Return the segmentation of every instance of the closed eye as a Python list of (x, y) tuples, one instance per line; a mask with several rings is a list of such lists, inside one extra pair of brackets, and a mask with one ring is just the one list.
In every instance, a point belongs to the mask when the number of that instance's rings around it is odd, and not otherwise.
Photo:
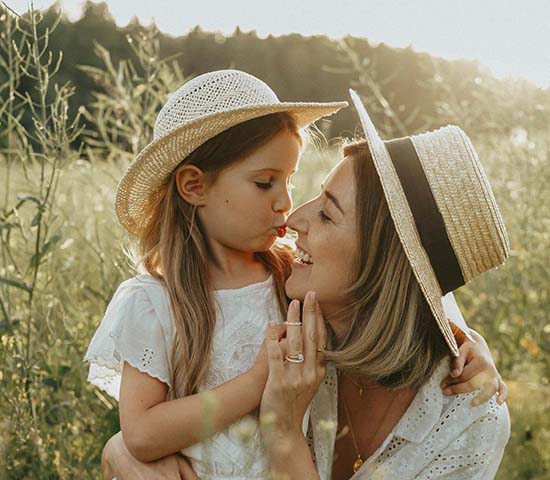
[(272, 182), (265, 183), (259, 182), (255, 182), (256, 186), (261, 189), (266, 190), (270, 189), (273, 185)]
[(323, 210), (319, 210), (318, 214), (320, 219), (323, 223), (327, 223), (331, 221), (331, 218), (326, 215)]

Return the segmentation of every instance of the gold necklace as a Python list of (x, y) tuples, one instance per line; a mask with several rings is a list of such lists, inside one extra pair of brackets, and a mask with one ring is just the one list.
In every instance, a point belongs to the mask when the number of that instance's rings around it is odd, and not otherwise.
[[(347, 419), (349, 429), (352, 436), (352, 440), (356, 451), (357, 457), (353, 465), (353, 472), (356, 473), (360, 469), (364, 462), (362, 458), (357, 444), (349, 414), (347, 406), (343, 392), (342, 393), (342, 398), (344, 409), (345, 414)], [(376, 430), (367, 446), (369, 446), (373, 439), (375, 439), (382, 425), (394, 402), (397, 397), (397, 392), (395, 392), (391, 401), (385, 411), (378, 425)], [(362, 394), (362, 389), (360, 389), (360, 397)]]
[(341, 373), (348, 378), (351, 383), (358, 388), (360, 397), (362, 397), (364, 389), (364, 386), (360, 384), (355, 382), (350, 376), (344, 373), (339, 371), (338, 373)]

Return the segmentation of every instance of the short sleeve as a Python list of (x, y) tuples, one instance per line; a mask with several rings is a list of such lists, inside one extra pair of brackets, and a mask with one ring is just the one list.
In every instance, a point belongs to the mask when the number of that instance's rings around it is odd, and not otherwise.
[(172, 341), (168, 325), (170, 321), (165, 299), (161, 298), (162, 294), (160, 285), (152, 285), (148, 282), (140, 282), (135, 279), (130, 279), (120, 285), (110, 302), (100, 325), (94, 334), (84, 358), (90, 365), (88, 381), (97, 386), (113, 397), (118, 400), (119, 396), (122, 367), (124, 361), (143, 372), (162, 381), (171, 388), (170, 361), (169, 353)]

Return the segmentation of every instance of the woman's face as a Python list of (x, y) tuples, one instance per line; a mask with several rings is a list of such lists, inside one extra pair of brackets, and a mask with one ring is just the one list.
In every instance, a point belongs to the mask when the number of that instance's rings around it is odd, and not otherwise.
[(345, 306), (346, 298), (345, 292), (353, 280), (354, 265), (357, 249), (356, 216), (356, 185), (352, 158), (344, 158), (328, 175), (318, 196), (300, 207), (291, 214), (287, 222), (289, 227), (297, 232), (296, 249), (297, 258), (292, 265), (292, 273), (286, 283), (286, 292), (289, 297), (303, 300), (307, 292), (311, 290), (316, 292), (318, 300), (322, 304), (325, 315), (335, 312)]

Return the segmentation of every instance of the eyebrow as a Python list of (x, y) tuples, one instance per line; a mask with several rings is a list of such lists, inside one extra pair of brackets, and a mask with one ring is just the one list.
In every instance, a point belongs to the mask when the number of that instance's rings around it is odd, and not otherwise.
[(335, 206), (339, 209), (343, 216), (345, 214), (339, 202), (335, 196), (330, 192), (326, 190), (324, 190), (324, 193), (329, 200), (332, 201)]
[[(255, 173), (264, 172), (269, 172), (284, 173), (284, 171), (280, 169), (267, 168), (264, 168), (260, 169), (252, 170), (251, 172)], [(296, 173), (298, 170), (298, 169), (291, 171), (291, 175)]]

